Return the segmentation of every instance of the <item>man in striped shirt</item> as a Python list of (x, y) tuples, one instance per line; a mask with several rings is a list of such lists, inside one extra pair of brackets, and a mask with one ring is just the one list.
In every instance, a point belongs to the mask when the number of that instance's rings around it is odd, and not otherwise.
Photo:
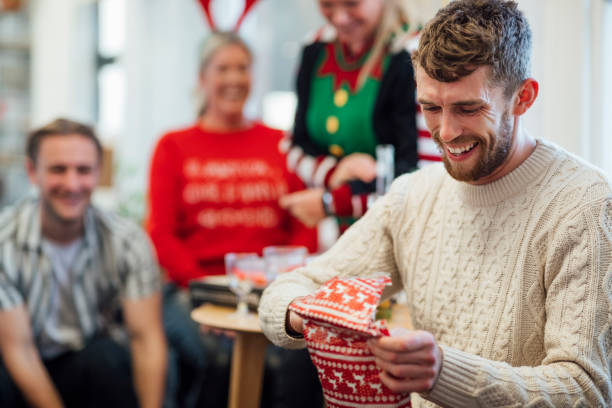
[[(160, 277), (152, 249), (146, 236), (139, 227), (114, 215), (103, 212), (91, 205), (90, 198), (98, 180), (102, 148), (91, 127), (63, 119), (59, 119), (30, 134), (27, 146), (27, 169), (30, 180), (39, 190), (38, 197), (24, 200), (0, 214), (0, 407), (31, 406), (38, 407), (160, 407), (163, 400), (167, 354), (161, 316)], [(129, 336), (122, 335), (125, 327)]]

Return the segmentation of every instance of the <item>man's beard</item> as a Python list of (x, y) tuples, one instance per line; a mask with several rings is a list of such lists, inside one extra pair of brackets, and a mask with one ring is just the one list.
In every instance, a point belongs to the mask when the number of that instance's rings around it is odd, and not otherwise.
[(482, 152), (475, 165), (471, 168), (462, 169), (460, 164), (454, 167), (452, 162), (447, 156), (448, 152), (442, 148), (443, 144), (439, 137), (439, 132), (435, 132), (432, 136), (434, 140), (443, 151), (442, 158), (446, 169), (449, 174), (458, 181), (469, 182), (474, 182), (493, 173), (508, 157), (512, 143), (512, 126), (510, 120), (509, 110), (506, 110), (502, 116), (501, 123), (498, 134), (493, 138), (489, 140), (490, 144), (486, 145), (485, 140), (479, 136), (461, 135), (466, 140), (472, 140), (477, 141)]

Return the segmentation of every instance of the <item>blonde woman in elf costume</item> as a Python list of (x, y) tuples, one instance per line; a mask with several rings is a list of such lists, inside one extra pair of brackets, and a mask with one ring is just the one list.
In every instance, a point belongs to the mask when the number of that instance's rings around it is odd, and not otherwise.
[[(417, 151), (417, 138), (419, 134), (431, 140), (427, 131), (418, 133), (413, 70), (407, 45), (414, 35), (411, 31), (414, 26), (408, 8), (415, 0), (319, 0), (320, 10), (330, 25), (319, 31), (314, 42), (304, 48), (297, 80), (298, 103), (288, 163), (311, 189), (286, 196), (280, 203), (308, 225), (314, 225), (327, 215), (358, 218), (367, 210), (368, 194), (375, 192), (376, 163), (374, 158), (376, 145), (389, 144), (395, 147), (395, 176), (416, 169), (419, 158)], [(419, 159), (428, 160), (439, 160), (437, 154), (433, 157), (424, 155)]]
[[(164, 322), (168, 340), (177, 350), (180, 360), (188, 365), (189, 373), (182, 378), (195, 381), (194, 387), (202, 390), (199, 397), (192, 395), (198, 406), (214, 407), (227, 405), (227, 393), (229, 340), (208, 334), (200, 343), (199, 329), (189, 317), (189, 305), (183, 299), (187, 293), (178, 287), (185, 287), (191, 279), (212, 275), (224, 274), (224, 255), (229, 252), (260, 252), (267, 245), (304, 244), (312, 251), (316, 251), (316, 231), (306, 227), (278, 205), (279, 197), (304, 187), (301, 181), (287, 170), (286, 155), (279, 150), (282, 132), (245, 118), (242, 112), (250, 91), (252, 54), (246, 44), (234, 32), (213, 32), (205, 42), (201, 54), (199, 88), (204, 96), (197, 121), (192, 126), (165, 134), (158, 142), (153, 156), (150, 173), (148, 231), (157, 250), (159, 261), (172, 283), (166, 285), (164, 296)], [(289, 351), (276, 348), (270, 351), (277, 366), (269, 365), (263, 392), (266, 406), (321, 406), (322, 396), (314, 368), (305, 351)], [(283, 372), (287, 363), (301, 368), (302, 374), (290, 376)]]

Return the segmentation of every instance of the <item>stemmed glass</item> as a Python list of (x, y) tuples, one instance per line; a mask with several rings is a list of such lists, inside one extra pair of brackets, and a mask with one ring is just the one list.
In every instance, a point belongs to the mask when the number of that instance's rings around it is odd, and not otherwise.
[(376, 170), (377, 174), (376, 179), (376, 193), (368, 195), (368, 208), (372, 206), (375, 200), (383, 196), (389, 189), (395, 177), (394, 156), (395, 149), (393, 145), (388, 144), (386, 145), (378, 145), (376, 148)]
[(255, 253), (227, 253), (225, 256), (225, 263), (226, 273), (229, 278), (229, 288), (237, 297), (237, 306), (236, 311), (230, 316), (237, 317), (245, 317), (248, 313), (248, 308), (247, 299), (254, 286), (265, 286), (266, 281), (264, 264), (264, 260)]
[(389, 189), (394, 179), (394, 175), (395, 171), (394, 166), (394, 152), (395, 150), (393, 145), (388, 144), (386, 145), (380, 145), (376, 146), (376, 168), (377, 172), (376, 185), (376, 193), (378, 197), (384, 195)]
[(265, 262), (265, 269), (268, 282), (270, 282), (276, 278), (279, 274), (284, 273), (304, 265), (308, 254), (308, 249), (304, 246), (296, 246), (289, 245), (285, 246), (268, 246), (263, 249), (263, 255)]

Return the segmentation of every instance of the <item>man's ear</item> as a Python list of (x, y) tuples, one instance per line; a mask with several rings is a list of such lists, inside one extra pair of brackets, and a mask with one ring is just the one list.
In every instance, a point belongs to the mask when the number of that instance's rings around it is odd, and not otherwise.
[(525, 113), (532, 105), (536, 99), (538, 94), (539, 88), (539, 84), (535, 79), (531, 78), (527, 78), (521, 85), (518, 90), (515, 97), (515, 101), (513, 113), (515, 116), (519, 116)]
[(36, 166), (32, 159), (28, 157), (25, 162), (25, 168), (29, 179), (31, 184), (36, 185), (37, 185), (36, 172)]

